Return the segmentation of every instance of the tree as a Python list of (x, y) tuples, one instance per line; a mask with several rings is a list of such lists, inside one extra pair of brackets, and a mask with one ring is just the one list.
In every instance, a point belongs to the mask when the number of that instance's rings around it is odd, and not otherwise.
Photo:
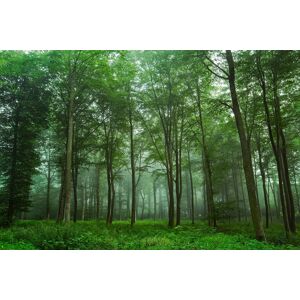
[(32, 177), (35, 172), (35, 168), (39, 165), (39, 155), (37, 149), (36, 144), (43, 129), (46, 125), (47, 116), (48, 112), (49, 94), (47, 87), (48, 78), (47, 63), (42, 53), (6, 52), (0, 52), (0, 90), (1, 96), (0, 123), (1, 141), (0, 139), (1, 153), (2, 186), (0, 197), (2, 205), (2, 223), (8, 225), (12, 223), (14, 219), (19, 213), (27, 211), (30, 204), (29, 195), (32, 181)]
[(237, 129), (238, 130), (241, 146), (243, 162), (243, 166), (245, 175), (249, 202), (251, 211), (252, 219), (254, 226), (257, 240), (265, 240), (265, 236), (261, 218), (261, 215), (258, 201), (256, 195), (256, 191), (253, 171), (251, 153), (250, 145), (247, 139), (239, 104), (235, 84), (235, 67), (233, 58), (231, 50), (226, 50), (226, 58), (228, 65), (228, 79), (230, 88), (230, 92), (232, 101), (232, 106), (235, 117)]

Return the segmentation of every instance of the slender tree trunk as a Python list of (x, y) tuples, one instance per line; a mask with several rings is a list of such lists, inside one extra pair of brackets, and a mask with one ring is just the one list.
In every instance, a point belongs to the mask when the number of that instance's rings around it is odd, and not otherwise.
[(185, 178), (186, 194), (186, 214), (187, 218), (191, 219), (192, 218), (191, 215), (191, 197), (190, 182), (188, 170), (186, 170), (185, 174)]
[(254, 151), (252, 156), (253, 158), (254, 177), (256, 190), (256, 196), (258, 200), (259, 203), (259, 195), (258, 188), (257, 169), (257, 165), (255, 157), (255, 153)]
[(288, 209), (290, 228), (292, 233), (296, 233), (296, 226), (295, 213), (294, 200), (291, 186), (291, 182), (289, 173), (289, 169), (286, 150), (286, 143), (282, 128), (280, 128), (280, 132), (282, 143), (282, 157), (284, 173), (284, 184), (287, 201), (288, 205), (287, 204)]
[(247, 202), (246, 200), (244, 188), (243, 175), (243, 171), (239, 161), (239, 159), (237, 164), (238, 172), (238, 176), (240, 184), (241, 190), (241, 194), (243, 207), (243, 211), (245, 220), (246, 222), (248, 219), (247, 206)]
[(279, 201), (277, 198), (277, 194), (279, 194), (279, 192), (277, 193), (276, 194), (275, 181), (273, 178), (273, 185), (270, 181), (270, 187), (273, 195), (273, 199), (276, 212), (276, 216), (278, 220), (280, 218), (280, 214)]
[(266, 171), (266, 180), (267, 192), (268, 198), (267, 198), (269, 210), (270, 220), (271, 224), (273, 221), (273, 212), (272, 207), (270, 201), (270, 183), (268, 179), (267, 172), (268, 174), (268, 168)]
[(248, 144), (245, 130), (241, 113), (235, 86), (235, 69), (233, 57), (231, 51), (227, 49), (226, 54), (226, 58), (228, 63), (229, 71), (229, 75), (228, 77), (232, 102), (233, 110), (235, 117), (236, 124), (240, 140), (243, 162), (243, 166), (245, 175), (251, 214), (257, 240), (265, 240), (265, 236), (262, 221), (260, 209), (256, 194), (255, 182), (253, 173), (252, 162), (250, 145)]
[[(206, 189), (207, 189), (206, 184), (205, 177), (202, 184), (202, 192), (203, 198), (202, 215), (206, 217), (208, 216), (207, 198), (207, 194)], [(200, 207), (199, 209), (201, 209)]]
[[(291, 191), (288, 173), (287, 163), (285, 149), (285, 141), (283, 133), (281, 126), (281, 120), (280, 105), (279, 98), (277, 92), (277, 79), (276, 72), (272, 71), (273, 79), (273, 83), (274, 109), (275, 113), (274, 117), (275, 125), (275, 131), (276, 143), (273, 133), (272, 129), (270, 112), (267, 99), (267, 92), (266, 88), (265, 75), (261, 65), (260, 54), (258, 51), (256, 57), (256, 62), (258, 73), (260, 83), (262, 91), (262, 96), (264, 107), (269, 136), (276, 163), (278, 176), (279, 190), (280, 199), (285, 229), (287, 236), (289, 236), (290, 232), (295, 232), (296, 229), (295, 224), (295, 220), (293, 199), (290, 192)], [(286, 166), (284, 171), (285, 164)]]
[(180, 185), (179, 162), (178, 155), (176, 152), (176, 177), (175, 182), (176, 200), (176, 226), (179, 226), (181, 222), (181, 198)]
[(67, 136), (66, 157), (66, 163), (65, 172), (64, 187), (63, 192), (64, 190), (64, 204), (65, 202), (64, 217), (65, 221), (68, 222), (70, 221), (71, 207), (71, 190), (72, 184), (71, 186), (72, 176), (72, 156), (73, 134), (73, 120), (74, 100), (74, 96), (73, 87), (71, 87), (71, 94), (69, 98), (68, 109), (68, 129)]
[(195, 216), (194, 199), (194, 190), (193, 179), (192, 170), (190, 154), (190, 148), (188, 148), (188, 161), (189, 177), (190, 181), (191, 199), (191, 216), (192, 224), (196, 223), (195, 222)]
[(131, 204), (130, 206), (131, 198), (131, 186), (130, 182), (127, 182), (126, 187), (126, 219), (131, 218)]
[(149, 220), (151, 217), (151, 197), (149, 192), (148, 197), (148, 213), (147, 216)]
[[(173, 182), (174, 184), (173, 171), (173, 166), (172, 155), (169, 154), (168, 165), (167, 172), (167, 176), (168, 194), (169, 215), (169, 219), (168, 226), (170, 227), (174, 227), (174, 203), (174, 187)], [(170, 147), (167, 147), (168, 151), (171, 151)]]
[[(115, 190), (114, 175), (113, 171), (112, 160), (111, 160), (110, 164), (110, 168), (111, 186), (111, 208), (109, 218), (109, 225), (111, 225), (113, 221), (114, 210), (116, 194)], [(112, 154), (111, 152), (111, 156), (112, 158)]]
[(107, 225), (111, 225), (113, 220), (114, 207), (115, 201), (115, 193), (114, 178), (113, 167), (114, 137), (113, 132), (112, 125), (110, 122), (109, 126), (108, 131), (106, 126), (104, 127), (106, 139), (105, 159), (106, 161), (107, 181), (108, 193), (107, 191), (108, 203), (107, 212), (106, 223)]
[(260, 174), (262, 179), (263, 189), (264, 198), (265, 208), (266, 227), (267, 228), (269, 228), (269, 203), (267, 190), (266, 183), (266, 178), (265, 171), (263, 166), (261, 149), (260, 138), (259, 136), (257, 139), (257, 145), (259, 164)]
[(18, 132), (19, 124), (19, 110), (17, 107), (16, 112), (15, 121), (14, 123), (13, 146), (11, 157), (10, 181), (9, 184), (9, 197), (8, 201), (7, 220), (7, 224), (5, 224), (9, 226), (13, 223), (13, 219), (15, 211), (15, 181), (16, 177), (17, 155)]
[(81, 220), (84, 221), (85, 219), (86, 201), (87, 203), (87, 190), (86, 181), (85, 179), (84, 185), (82, 191), (82, 205)]
[(76, 163), (73, 168), (73, 192), (74, 204), (73, 221), (75, 222), (77, 221), (78, 207), (78, 192), (77, 194), (78, 188), (78, 167), (77, 163)]
[(131, 205), (131, 226), (135, 225), (136, 219), (136, 176), (135, 163), (134, 144), (134, 138), (132, 114), (131, 109), (129, 113), (130, 134), (130, 153), (131, 173), (131, 198), (132, 196)]
[(75, 122), (74, 121), (73, 128), (73, 132), (72, 151), (72, 173), (73, 193), (73, 199), (74, 203), (73, 216), (73, 221), (75, 222), (77, 221), (78, 207), (78, 192), (77, 194), (78, 188), (78, 183), (79, 163), (79, 158), (78, 160), (79, 153), (77, 141), (78, 141), (78, 130), (77, 130)]
[(206, 133), (204, 129), (203, 119), (202, 114), (202, 108), (200, 94), (200, 89), (197, 80), (197, 90), (196, 88), (197, 96), (198, 117), (198, 121), (200, 126), (201, 134), (201, 138), (203, 150), (203, 166), (206, 185), (207, 200), (208, 216), (208, 222), (209, 226), (211, 226), (216, 227), (216, 223), (215, 206), (213, 196), (213, 190), (212, 175), (210, 158), (208, 152), (206, 141)]
[[(176, 193), (176, 226), (180, 225), (181, 221), (181, 209), (182, 187), (182, 166), (181, 168), (182, 162), (182, 150), (183, 128), (183, 108), (181, 107), (177, 107), (177, 112), (178, 116), (176, 118), (176, 122), (174, 128), (175, 128), (174, 133), (175, 131), (175, 152), (176, 174), (175, 184)], [(178, 122), (180, 119), (180, 126), (179, 126)]]
[(162, 189), (160, 184), (159, 189), (159, 218), (162, 219), (163, 219), (163, 208), (162, 193)]
[(144, 216), (145, 204), (145, 196), (141, 190), (140, 194), (142, 198), (142, 208), (141, 215), (141, 219), (144, 220)]
[(111, 185), (112, 180), (110, 170), (109, 162), (107, 160), (107, 187), (108, 189), (107, 194), (107, 198), (108, 204), (107, 211), (106, 224), (109, 225), (110, 223), (110, 219), (112, 208), (112, 183)]
[(119, 199), (118, 200), (118, 204), (119, 216), (119, 220), (123, 219), (122, 218), (122, 188), (121, 184), (123, 183), (120, 182), (118, 190)]
[(64, 184), (65, 174), (64, 176), (65, 170), (64, 165), (62, 162), (61, 171), (61, 182), (59, 198), (59, 207), (57, 217), (57, 223), (59, 223), (63, 221), (64, 217), (64, 207), (65, 209), (64, 200), (64, 196), (63, 198), (64, 192)]
[(176, 200), (176, 226), (179, 226), (181, 222), (181, 202), (182, 188), (182, 184), (181, 165), (181, 160), (178, 148), (176, 151), (175, 157), (176, 165), (176, 177), (175, 182)]
[(234, 192), (236, 201), (236, 205), (238, 216), (238, 220), (240, 223), (241, 219), (240, 204), (239, 194), (237, 178), (236, 173), (234, 168), (234, 164), (232, 162), (232, 176)]
[(47, 186), (46, 203), (46, 219), (49, 220), (50, 218), (50, 197), (51, 179), (51, 173), (50, 156), (50, 150), (48, 154), (47, 171)]
[(153, 217), (154, 221), (156, 220), (157, 210), (157, 199), (156, 194), (157, 190), (156, 183), (157, 179), (156, 178), (153, 182), (153, 193), (154, 209), (154, 213)]
[(240, 173), (240, 179), (241, 189), (242, 193), (243, 205), (245, 220), (246, 221), (248, 220), (248, 216), (247, 207), (245, 194), (244, 189), (244, 184), (243, 180), (242, 173)]
[(100, 216), (100, 164), (99, 162), (96, 166), (96, 174), (95, 178), (96, 184), (95, 183), (96, 193), (96, 219), (99, 220)]

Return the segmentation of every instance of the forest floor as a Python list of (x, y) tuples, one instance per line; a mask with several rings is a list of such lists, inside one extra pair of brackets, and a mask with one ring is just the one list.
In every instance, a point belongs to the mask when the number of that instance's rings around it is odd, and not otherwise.
[(272, 225), (270, 229), (266, 230), (267, 242), (258, 242), (253, 237), (253, 230), (251, 224), (245, 223), (221, 223), (217, 229), (209, 228), (204, 222), (197, 222), (194, 226), (187, 222), (183, 222), (183, 225), (172, 229), (168, 228), (165, 221), (157, 221), (147, 220), (143, 221), (138, 221), (132, 229), (128, 221), (115, 221), (110, 227), (106, 227), (105, 223), (101, 221), (82, 221), (74, 223), (58, 225), (52, 221), (19, 221), (12, 227), (8, 229), (0, 229), (0, 250), (35, 249), (81, 249), (85, 250), (104, 249), (126, 249), (137, 250), (141, 249), (156, 250), (192, 250), (196, 249), (211, 250), (242, 250), (268, 249), (273, 250), (296, 249), (300, 249), (300, 234), (298, 233), (293, 239), (288, 241), (285, 237), (283, 230), (282, 225), (278, 224)]

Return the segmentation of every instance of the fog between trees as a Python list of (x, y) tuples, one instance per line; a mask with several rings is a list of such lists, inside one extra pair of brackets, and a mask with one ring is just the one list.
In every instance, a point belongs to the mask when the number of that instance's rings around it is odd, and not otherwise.
[(175, 227), (186, 221), (193, 223), (201, 220), (214, 227), (221, 223), (250, 221), (253, 225), (253, 234), (259, 240), (265, 240), (265, 229), (279, 222), (288, 237), (295, 233), (300, 211), (299, 185), (300, 159), (300, 146), (299, 51), (194, 51), (0, 51), (0, 209), (2, 226), (10, 226), (18, 219), (52, 219), (60, 223), (81, 220), (105, 220), (108, 226), (116, 220), (126, 220), (133, 226), (138, 219), (165, 220), (166, 226)]

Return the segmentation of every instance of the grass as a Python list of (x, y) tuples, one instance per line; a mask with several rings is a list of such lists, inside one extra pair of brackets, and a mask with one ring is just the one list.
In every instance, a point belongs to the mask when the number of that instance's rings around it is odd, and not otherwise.
[(293, 240), (287, 241), (282, 231), (282, 227), (274, 226), (267, 231), (267, 235), (268, 243), (264, 242), (259, 242), (253, 239), (253, 233), (252, 226), (246, 223), (238, 224), (221, 224), (217, 230), (209, 227), (203, 223), (198, 223), (194, 225), (186, 223), (173, 229), (168, 228), (164, 222), (140, 221), (132, 228), (127, 221), (115, 221), (112, 226), (106, 227), (104, 222), (88, 221), (58, 225), (54, 222), (50, 221), (19, 221), (12, 227), (8, 229), (0, 229), (0, 250), (35, 249), (57, 250), (76, 249), (90, 250), (99, 249), (126, 249), (137, 250), (141, 249), (148, 250), (185, 250), (202, 249), (211, 250), (242, 249), (246, 250), (265, 249), (277, 250), (290, 249), (300, 249), (300, 237), (296, 236)]

